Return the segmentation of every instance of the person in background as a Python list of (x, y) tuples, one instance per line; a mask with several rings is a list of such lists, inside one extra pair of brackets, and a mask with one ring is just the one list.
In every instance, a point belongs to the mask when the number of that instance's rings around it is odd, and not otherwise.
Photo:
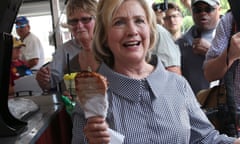
[(181, 75), (181, 71), (180, 52), (179, 47), (175, 44), (173, 39), (170, 33), (162, 26), (163, 22), (163, 17), (162, 15), (166, 9), (164, 8), (164, 4), (162, 3), (153, 3), (152, 5), (152, 9), (154, 10), (156, 17), (157, 22), (158, 24), (157, 26), (158, 40), (153, 50), (153, 54), (156, 55), (160, 56), (162, 62), (165, 68), (170, 71)]
[[(206, 55), (206, 58), (204, 64), (204, 72), (205, 76), (208, 81), (212, 81), (217, 80), (222, 78), (235, 61), (238, 61), (240, 56), (240, 32), (235, 33), (233, 32), (234, 35), (230, 35), (232, 34), (233, 26), (235, 26), (233, 23), (234, 19), (232, 13), (233, 12), (227, 12), (221, 19), (216, 30), (216, 34), (214, 40), (213, 38), (212, 44)], [(238, 64), (236, 71), (240, 71), (240, 65)], [(228, 66), (226, 62), (226, 61), (228, 58)], [(229, 47), (229, 51), (227, 51), (228, 45)], [(236, 78), (240, 78), (240, 77), (236, 77)], [(240, 87), (235, 87), (238, 88)]]
[(63, 79), (64, 74), (68, 73), (68, 58), (70, 63), (70, 71), (73, 72), (80, 71), (79, 63), (81, 63), (81, 70), (87, 70), (87, 67), (90, 66), (92, 70), (97, 69), (97, 65), (95, 62), (94, 57), (92, 53), (91, 46), (95, 21), (97, 2), (94, 0), (69, 0), (67, 4), (67, 21), (68, 27), (74, 38), (74, 39), (67, 42), (57, 49), (54, 55), (53, 54), (53, 59), (48, 67), (44, 67), (39, 70), (36, 77), (37, 80), (42, 89), (48, 90), (57, 86)]
[[(222, 80), (225, 85), (227, 93), (227, 99), (229, 112), (229, 116), (224, 119), (230, 119), (228, 125), (226, 123), (225, 125), (228, 135), (236, 135), (236, 130), (240, 125), (239, 121), (240, 117), (239, 118), (240, 108), (240, 94), (239, 96), (240, 89), (239, 84), (240, 86), (240, 78), (239, 74), (240, 70), (240, 65), (239, 61), (240, 53), (240, 31), (237, 32), (236, 22), (231, 11), (225, 14), (221, 19), (216, 30), (216, 34), (214, 40), (213, 38), (212, 44), (206, 55), (204, 66), (204, 75), (208, 81)], [(233, 4), (239, 5), (239, 2), (233, 0)], [(236, 10), (239, 12), (239, 9)]]
[(180, 0), (180, 1), (184, 6), (186, 8), (190, 11), (191, 11), (191, 0)]
[(181, 59), (180, 55), (180, 51), (178, 45), (175, 44), (173, 39), (170, 33), (162, 26), (158, 24), (157, 25), (157, 31), (158, 39), (154, 48), (152, 51), (152, 54), (157, 55), (160, 57), (162, 62), (164, 66), (167, 70), (178, 74), (181, 75), (181, 64), (180, 59)]
[(164, 25), (164, 20), (163, 19), (165, 16), (165, 11), (167, 10), (164, 3), (158, 3), (154, 2), (152, 5), (152, 9), (154, 10), (156, 17), (157, 23), (161, 25)]
[(204, 89), (209, 88), (210, 84), (204, 77), (203, 68), (203, 63), (205, 59), (205, 55), (211, 45), (211, 42), (215, 35), (215, 31), (218, 23), (220, 19), (220, 0), (192, 0), (192, 16), (194, 21), (194, 25), (180, 38), (177, 42), (180, 48), (181, 54), (181, 68), (183, 76), (187, 79), (196, 95), (200, 90)]
[(168, 8), (165, 12), (165, 17), (163, 18), (164, 22), (163, 26), (170, 32), (174, 40), (175, 41), (182, 36), (182, 32), (183, 18), (181, 11), (178, 5), (174, 3), (168, 3)]
[[(209, 144), (219, 144), (228, 143), (239, 144), (240, 140), (238, 139), (221, 135), (214, 128), (205, 115), (195, 97), (188, 83), (183, 77), (165, 70), (158, 56), (152, 64), (149, 63), (151, 56), (149, 52), (153, 49), (156, 38), (156, 25), (155, 16), (148, 4), (146, 0), (113, 0), (109, 1), (103, 0), (99, 0), (93, 44), (93, 49), (96, 54), (96, 58), (102, 63), (98, 71), (101, 74), (106, 77), (109, 84), (105, 95), (109, 104), (106, 120), (102, 117), (92, 117), (87, 120), (84, 117), (83, 110), (79, 107), (78, 112), (73, 115), (75, 120), (73, 128), (73, 144), (77, 143), (86, 144), (98, 144), (109, 143), (110, 139), (108, 131), (108, 127), (124, 135), (124, 144), (156, 143), (177, 144), (202, 143)], [(79, 78), (76, 85), (82, 96), (81, 90), (92, 92), (103, 91), (101, 82), (97, 84), (93, 81), (86, 81), (86, 78)], [(83, 85), (86, 87), (79, 87)]]
[(16, 27), (16, 31), (18, 35), (25, 45), (26, 46), (22, 48), (22, 60), (26, 61), (31, 69), (36, 70), (40, 69), (40, 68), (44, 63), (44, 50), (42, 44), (37, 36), (30, 32), (30, 27), (29, 20), (24, 16), (18, 16), (15, 21)]
[(17, 37), (13, 37), (13, 43), (12, 56), (12, 60), (10, 70), (10, 76), (9, 95), (13, 95), (14, 93), (14, 80), (15, 80), (23, 76), (27, 75), (31, 75), (32, 73), (32, 72), (29, 67), (25, 61), (20, 60), (21, 52), (21, 48), (25, 46), (25, 44), (23, 44), (21, 40), (16, 38)]

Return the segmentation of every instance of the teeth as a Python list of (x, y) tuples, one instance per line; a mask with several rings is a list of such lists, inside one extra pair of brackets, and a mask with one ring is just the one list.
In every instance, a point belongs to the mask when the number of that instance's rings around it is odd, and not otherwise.
[(139, 45), (141, 43), (139, 42), (128, 42), (130, 43), (125, 43), (124, 46), (130, 46)]

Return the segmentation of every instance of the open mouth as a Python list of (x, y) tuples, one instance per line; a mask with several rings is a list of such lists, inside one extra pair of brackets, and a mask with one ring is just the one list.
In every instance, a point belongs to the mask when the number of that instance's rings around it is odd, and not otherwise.
[(123, 44), (124, 47), (128, 47), (139, 46), (140, 45), (140, 41), (137, 41), (133, 42), (128, 42)]

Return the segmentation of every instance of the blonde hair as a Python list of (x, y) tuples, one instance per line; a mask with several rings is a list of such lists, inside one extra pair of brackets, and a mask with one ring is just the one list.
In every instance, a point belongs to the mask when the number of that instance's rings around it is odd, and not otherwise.
[(69, 17), (75, 13), (75, 12), (82, 11), (86, 12), (94, 16), (96, 15), (97, 7), (98, 2), (95, 0), (69, 0), (66, 7), (67, 7), (66, 10), (67, 17)]
[[(113, 16), (116, 11), (121, 5), (123, 3), (128, 0), (99, 0), (99, 2), (97, 10), (97, 15), (96, 20), (94, 37), (93, 42), (93, 49), (95, 53), (97, 61), (102, 61), (108, 65), (108, 66), (113, 67), (114, 63), (114, 57), (112, 53), (108, 47), (107, 46), (107, 28), (111, 26), (111, 21), (112, 23)], [(135, 0), (140, 3), (144, 10), (146, 14), (146, 17), (150, 27), (150, 42), (149, 49), (146, 58), (147, 61), (151, 60), (150, 59), (150, 52), (153, 48), (155, 44), (156, 38), (157, 40), (156, 29), (156, 20), (155, 15), (153, 11), (146, 1), (147, 0)]]

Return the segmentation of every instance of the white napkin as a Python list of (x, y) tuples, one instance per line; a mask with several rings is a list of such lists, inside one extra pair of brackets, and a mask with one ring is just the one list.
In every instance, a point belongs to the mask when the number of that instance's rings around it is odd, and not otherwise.
[[(81, 106), (83, 109), (85, 114), (85, 118), (87, 118), (95, 116), (103, 116), (105, 118), (107, 114), (108, 104), (107, 95), (104, 96), (100, 94), (87, 94), (86, 97), (86, 101), (83, 105), (82, 103)], [(110, 144), (122, 144), (124, 140), (124, 135), (120, 134), (120, 133), (113, 130), (109, 128), (108, 127), (108, 131), (110, 135)]]

